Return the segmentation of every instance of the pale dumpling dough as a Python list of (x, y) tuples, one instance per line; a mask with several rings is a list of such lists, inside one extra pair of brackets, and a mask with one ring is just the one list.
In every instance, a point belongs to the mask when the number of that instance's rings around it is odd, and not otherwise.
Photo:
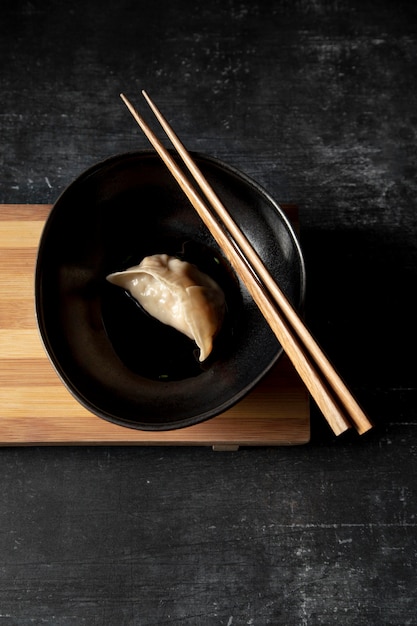
[(139, 265), (131, 267), (124, 271), (113, 273), (107, 276), (108, 281), (127, 290), (149, 314), (165, 324), (173, 327), (195, 341), (200, 350), (199, 358), (200, 362), (204, 361), (212, 351), (214, 337), (219, 330), (223, 320), (225, 308), (225, 300), (223, 292), (214, 280), (202, 272), (194, 265), (167, 254), (157, 254), (144, 258)]

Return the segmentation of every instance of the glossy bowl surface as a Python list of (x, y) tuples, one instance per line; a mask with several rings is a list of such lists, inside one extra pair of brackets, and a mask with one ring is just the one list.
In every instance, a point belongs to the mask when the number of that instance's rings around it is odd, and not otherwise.
[[(51, 210), (40, 241), (35, 278), (35, 296), (38, 325), (47, 354), (63, 382), (78, 401), (97, 416), (118, 424), (144, 430), (168, 430), (195, 424), (223, 412), (245, 396), (280, 357), (282, 350), (254, 303), (223, 257), (212, 237), (156, 154), (145, 151), (114, 156), (88, 169), (63, 192)], [(123, 290), (105, 281), (108, 274), (138, 263), (144, 256), (162, 252), (177, 255), (194, 263), (218, 282), (226, 294), (227, 314), (222, 330), (216, 339), (213, 353), (205, 363), (199, 364), (194, 343), (181, 334), (149, 317)], [(193, 157), (296, 308), (303, 305), (305, 285), (304, 263), (297, 238), (282, 210), (258, 184), (237, 170), (214, 158), (194, 153)]]

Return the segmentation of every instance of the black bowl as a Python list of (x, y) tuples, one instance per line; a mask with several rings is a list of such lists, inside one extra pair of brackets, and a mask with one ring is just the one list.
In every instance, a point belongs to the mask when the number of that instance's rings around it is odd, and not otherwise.
[[(52, 209), (41, 238), (38, 254), (35, 281), (36, 312), (40, 333), (48, 356), (65, 385), (78, 401), (97, 416), (118, 424), (144, 430), (166, 430), (192, 425), (221, 413), (243, 398), (268, 371), (281, 355), (282, 349), (246, 290), (230, 268), (212, 237), (156, 154), (148, 151), (115, 156), (88, 169), (63, 192)], [(144, 256), (163, 252), (179, 256), (194, 263), (218, 282), (226, 294), (227, 308), (226, 320), (215, 342), (213, 353), (205, 363), (199, 364), (192, 341), (144, 313), (126, 292), (105, 280), (108, 274), (138, 263)], [(235, 169), (213, 158), (193, 153), (201, 169), (295, 307), (299, 309), (303, 304), (305, 285), (304, 263), (297, 238), (281, 209), (259, 185)]]

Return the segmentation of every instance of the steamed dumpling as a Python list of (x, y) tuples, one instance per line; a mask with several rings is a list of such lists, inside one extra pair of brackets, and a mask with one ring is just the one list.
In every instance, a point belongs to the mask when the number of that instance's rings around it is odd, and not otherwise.
[(196, 266), (166, 254), (157, 254), (144, 258), (139, 265), (131, 267), (124, 271), (113, 273), (107, 276), (108, 281), (127, 290), (149, 314), (165, 324), (173, 327), (195, 341), (200, 350), (199, 361), (204, 361), (212, 351), (214, 337), (219, 330), (223, 320), (225, 308), (225, 299), (222, 291), (215, 281), (199, 270)]

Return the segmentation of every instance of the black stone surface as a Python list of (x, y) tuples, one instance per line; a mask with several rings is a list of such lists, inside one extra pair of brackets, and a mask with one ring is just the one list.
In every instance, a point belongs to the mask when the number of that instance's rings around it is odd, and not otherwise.
[(377, 426), (363, 438), (351, 433), (336, 440), (313, 405), (311, 444), (296, 448), (258, 448), (223, 454), (202, 448), (4, 448), (0, 450), (0, 624), (187, 626), (417, 625), (416, 332), (417, 60), (417, 6), (414, 1), (328, 0), (307, 1), (189, 0), (123, 0), (107, 5), (94, 1), (3, 0), (0, 9), (0, 203), (50, 203), (83, 169), (112, 154), (149, 147), (118, 96), (122, 90), (147, 114), (140, 97), (142, 87), (155, 99), (189, 149), (216, 156), (255, 178), (279, 201), (299, 203), (302, 247), (305, 255), (308, 286), (306, 317), (309, 325)]

